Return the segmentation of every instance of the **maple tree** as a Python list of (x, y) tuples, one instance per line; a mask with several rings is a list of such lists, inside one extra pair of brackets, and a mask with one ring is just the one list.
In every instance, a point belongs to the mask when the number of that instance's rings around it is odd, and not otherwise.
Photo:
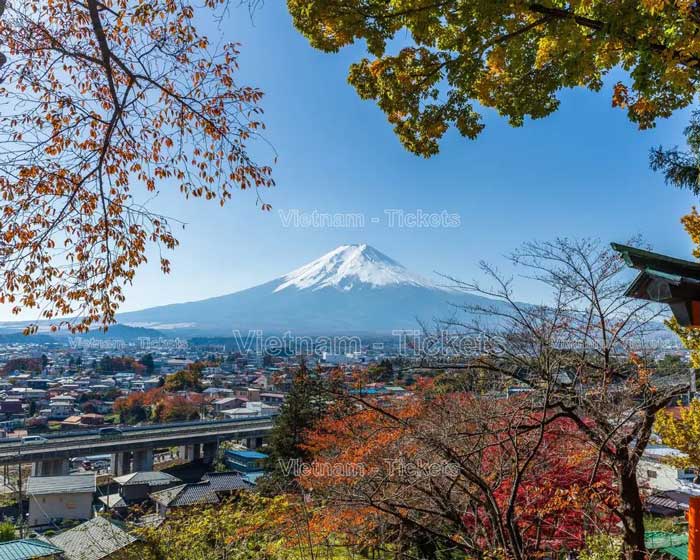
[[(150, 254), (157, 254), (162, 272), (169, 272), (170, 263), (164, 252), (178, 246), (168, 217), (150, 209), (149, 202), (160, 188), (174, 189), (186, 197), (199, 197), (224, 204), (236, 189), (257, 189), (273, 185), (270, 166), (257, 164), (248, 153), (249, 142), (261, 129), (261, 90), (236, 82), (238, 44), (211, 42), (201, 31), (207, 15), (226, 8), (227, 0), (207, 0), (197, 9), (182, 0), (62, 0), (4, 3), (0, 0), (0, 44), (4, 53), (0, 74), (0, 98), (4, 106), (0, 119), (0, 258), (2, 269), (1, 303), (10, 304), (14, 313), (36, 308), (40, 319), (53, 320), (53, 327), (85, 332), (93, 322), (104, 328), (114, 322), (115, 311), (124, 299), (123, 289)], [(37, 324), (31, 324), (26, 332), (36, 331)]]
[(484, 128), (479, 107), (494, 108), (514, 126), (521, 126), (527, 118), (543, 118), (556, 110), (560, 103), (557, 95), (563, 88), (584, 87), (599, 92), (607, 72), (620, 66), (628, 72), (625, 81), (615, 85), (611, 96), (613, 105), (626, 109), (630, 119), (644, 129), (653, 126), (655, 120), (691, 103), (696, 92), (700, 51), (697, 35), (700, 25), (700, 9), (695, 2), (684, 0), (560, 0), (497, 2), (489, 0), (345, 0), (286, 0), (295, 25), (315, 47), (331, 53), (361, 40), (370, 55), (351, 65), (348, 79), (363, 99), (373, 99), (385, 113), (402, 143), (411, 151), (427, 157), (438, 152), (439, 140), (452, 125), (464, 136), (475, 138)]
[(203, 362), (197, 362), (189, 364), (183, 369), (173, 374), (167, 375), (165, 379), (164, 389), (167, 391), (173, 391), (192, 390), (201, 392), (204, 388), (201, 379), (201, 374), (206, 364)]
[(182, 421), (199, 420), (204, 401), (197, 393), (188, 395), (177, 395), (159, 394), (159, 398), (155, 399), (152, 406), (151, 419), (155, 422), (162, 423)]
[(172, 394), (166, 392), (164, 388), (156, 388), (143, 392), (132, 392), (127, 396), (116, 399), (113, 406), (114, 412), (120, 415), (120, 423), (133, 424), (150, 420), (159, 423), (172, 422), (198, 419), (206, 401), (204, 397), (198, 393)]
[(12, 358), (9, 360), (2, 366), (1, 373), (6, 376), (16, 370), (39, 372), (42, 370), (42, 363), (40, 358), (34, 358), (21, 357), (17, 358)]
[(392, 549), (400, 556), (433, 558), (457, 550), (470, 557), (482, 557), (486, 551), (509, 558), (532, 558), (544, 553), (581, 549), (587, 535), (597, 530), (612, 530), (617, 520), (609, 506), (617, 504), (609, 468), (595, 469), (596, 453), (570, 421), (538, 411), (529, 397), (506, 399), (481, 398), (465, 392), (436, 394), (426, 385), (411, 399), (386, 405), (372, 399), (348, 395), (354, 406), (343, 406), (321, 422), (307, 441), (315, 462), (299, 480), (323, 506), (316, 509), (311, 528), (322, 536), (340, 535), (353, 547), (373, 546)]
[(145, 371), (146, 368), (132, 357), (128, 356), (116, 356), (104, 355), (97, 365), (98, 370), (107, 374), (112, 373), (130, 371), (140, 374)]
[(514, 298), (514, 280), (505, 278), (487, 264), (481, 265), (487, 280), (479, 282), (454, 281), (457, 289), (491, 297), (492, 303), (468, 308), (472, 319), (445, 321), (442, 327), (465, 337), (480, 337), (479, 353), (461, 353), (467, 369), (489, 373), (492, 378), (516, 383), (545, 402), (549, 412), (571, 420), (580, 434), (598, 451), (598, 465), (606, 465), (612, 470), (619, 504), (614, 510), (623, 528), (623, 542), (626, 558), (641, 560), (646, 556), (644, 537), (644, 509), (637, 476), (637, 466), (650, 440), (657, 414), (688, 390), (689, 379), (686, 372), (672, 368), (657, 368), (652, 356), (643, 352), (663, 308), (649, 302), (634, 300), (625, 296), (627, 266), (621, 258), (608, 247), (593, 239), (557, 239), (550, 242), (526, 243), (509, 257), (522, 277), (533, 279), (550, 292), (549, 303), (535, 306), (518, 303)]
[(119, 415), (120, 419), (120, 423), (132, 424), (136, 424), (147, 420), (149, 416), (148, 399), (146, 393), (140, 392), (131, 392), (128, 396), (119, 398), (114, 401), (113, 407), (113, 411)]

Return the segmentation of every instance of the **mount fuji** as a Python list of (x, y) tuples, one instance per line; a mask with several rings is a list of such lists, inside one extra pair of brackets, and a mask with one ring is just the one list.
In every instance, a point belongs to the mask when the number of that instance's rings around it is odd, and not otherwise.
[(474, 304), (493, 305), (495, 301), (441, 287), (409, 271), (402, 265), (369, 245), (342, 245), (313, 261), (283, 276), (263, 284), (234, 293), (197, 301), (168, 305), (120, 314), (117, 318), (121, 324), (162, 330), (169, 329), (185, 330), (190, 333), (229, 334), (236, 329), (241, 331), (257, 329), (279, 333), (289, 331), (306, 334), (351, 333), (388, 333), (397, 329), (417, 329), (420, 320), (429, 321), (454, 314), (454, 308), (449, 304)]

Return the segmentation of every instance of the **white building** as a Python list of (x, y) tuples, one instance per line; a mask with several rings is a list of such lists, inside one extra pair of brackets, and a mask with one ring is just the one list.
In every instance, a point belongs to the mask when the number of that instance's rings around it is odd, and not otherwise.
[(56, 397), (55, 397), (50, 400), (49, 409), (50, 410), (49, 417), (55, 419), (64, 419), (74, 414), (74, 408), (75, 398), (69, 395), (61, 395)]
[(266, 416), (277, 414), (279, 410), (279, 408), (275, 406), (265, 404), (261, 402), (247, 402), (243, 407), (223, 410), (220, 412), (224, 417), (229, 419)]
[(92, 517), (93, 509), (92, 505), (96, 487), (95, 472), (89, 472), (65, 476), (49, 477), (30, 477), (27, 481), (27, 494), (29, 502), (28, 525), (33, 526), (46, 525), (56, 521), (65, 520), (87, 520)]
[(662, 446), (648, 446), (638, 464), (637, 471), (637, 476), (640, 487), (656, 491), (674, 490), (683, 489), (689, 490), (700, 489), (700, 485), (696, 485), (692, 482), (695, 477), (695, 472), (691, 469), (680, 469), (670, 464), (669, 459), (676, 456), (680, 456), (681, 452), (673, 448)]

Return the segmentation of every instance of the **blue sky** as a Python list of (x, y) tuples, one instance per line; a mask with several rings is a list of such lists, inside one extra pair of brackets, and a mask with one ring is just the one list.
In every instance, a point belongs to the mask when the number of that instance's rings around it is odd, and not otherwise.
[[(241, 42), (240, 80), (264, 89), (266, 137), (279, 155), (274, 171), (277, 187), (262, 194), (274, 209), (265, 214), (256, 207), (253, 193), (240, 193), (224, 208), (201, 201), (183, 204), (177, 194), (162, 192), (159, 202), (167, 213), (188, 222), (173, 257), (173, 273), (163, 278), (155, 265), (144, 268), (128, 293), (127, 309), (202, 298), (247, 288), (285, 273), (344, 243), (369, 243), (414, 271), (429, 276), (436, 271), (469, 279), (478, 274), (478, 260), (485, 259), (497, 263), (522, 241), (560, 236), (595, 236), (607, 241), (624, 240), (640, 232), (657, 250), (688, 256), (692, 247), (678, 220), (693, 204), (693, 197), (665, 186), (661, 177), (648, 170), (648, 150), (651, 145), (681, 143), (687, 114), (681, 114), (642, 133), (621, 112), (610, 107), (612, 78), (600, 94), (579, 90), (563, 92), (560, 110), (549, 118), (526, 123), (525, 127), (514, 129), (493, 111), (486, 114), (486, 131), (474, 142), (451, 132), (446, 135), (439, 155), (428, 160), (412, 155), (403, 148), (375, 103), (361, 100), (347, 81), (348, 66), (364, 54), (360, 45), (331, 55), (314, 50), (293, 27), (284, 2), (267, 2), (250, 18), (246, 9), (232, 9), (229, 21), (209, 34), (224, 33), (224, 39)], [(365, 228), (311, 228), (283, 227), (289, 211), (304, 213), (360, 213), (366, 215)], [(385, 210), (459, 213), (459, 228), (390, 228)], [(520, 296), (528, 301), (543, 297), (525, 285)], [(270, 154), (263, 142), (259, 147), (262, 158)]]
[[(500, 263), (503, 255), (527, 240), (594, 235), (606, 241), (622, 241), (639, 232), (658, 250), (680, 256), (690, 256), (691, 245), (678, 220), (694, 202), (693, 197), (665, 186), (661, 177), (648, 170), (648, 149), (655, 144), (680, 144), (687, 113), (659, 123), (655, 130), (639, 132), (622, 111), (610, 108), (612, 79), (598, 95), (582, 90), (562, 92), (560, 110), (551, 117), (514, 129), (495, 113), (486, 113), (486, 131), (474, 142), (451, 132), (446, 135), (439, 155), (428, 160), (406, 153), (375, 103), (361, 100), (346, 80), (348, 65), (364, 53), (358, 46), (333, 55), (315, 51), (293, 27), (284, 2), (266, 2), (251, 20), (246, 9), (234, 9), (219, 31), (213, 26), (209, 35), (224, 34), (224, 40), (242, 42), (240, 81), (264, 89), (266, 138), (279, 154), (274, 171), (277, 187), (262, 194), (274, 211), (261, 213), (252, 193), (238, 193), (224, 208), (203, 201), (185, 202), (163, 184), (156, 209), (188, 223), (179, 236), (182, 245), (172, 256), (172, 274), (163, 277), (154, 261), (138, 273), (123, 310), (203, 298), (239, 290), (277, 277), (344, 243), (369, 243), (411, 269), (428, 277), (435, 271), (469, 279), (475, 276), (479, 259)], [(365, 228), (285, 228), (279, 213), (295, 209), (302, 213), (361, 213), (367, 216)], [(390, 228), (383, 210), (456, 213), (461, 217), (459, 228)], [(538, 300), (542, 295), (527, 288), (517, 295), (525, 300)], [(263, 159), (270, 151), (262, 142), (258, 148)]]

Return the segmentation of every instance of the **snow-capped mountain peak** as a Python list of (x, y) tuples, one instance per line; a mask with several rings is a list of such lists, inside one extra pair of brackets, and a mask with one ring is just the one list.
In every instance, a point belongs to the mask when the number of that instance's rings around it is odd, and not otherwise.
[(294, 288), (306, 290), (317, 290), (325, 288), (333, 288), (343, 291), (348, 291), (354, 288), (365, 287), (374, 288), (378, 287), (407, 285), (430, 288), (436, 288), (431, 282), (417, 275), (411, 273), (403, 266), (386, 255), (366, 244), (343, 245), (326, 254), (314, 261), (291, 272), (280, 279), (280, 283), (273, 292), (279, 292), (288, 288)]

